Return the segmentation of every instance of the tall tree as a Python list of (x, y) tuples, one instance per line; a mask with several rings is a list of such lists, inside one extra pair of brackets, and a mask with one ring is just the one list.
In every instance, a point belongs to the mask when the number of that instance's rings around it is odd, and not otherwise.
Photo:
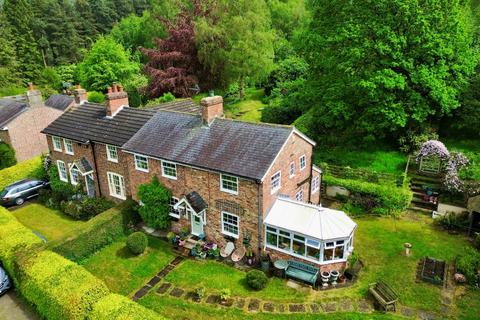
[(86, 48), (90, 47), (99, 33), (96, 23), (95, 15), (91, 6), (88, 0), (75, 0), (76, 24), (76, 28), (79, 35), (81, 39), (81, 43), (79, 43), (79, 46)]
[(436, 122), (441, 115), (448, 114), (459, 106), (458, 95), (478, 61), (478, 55), (473, 46), (472, 23), (468, 1), (458, 0), (421, 1), (415, 0), (342, 0), (338, 1), (312, 0), (313, 17), (311, 23), (303, 38), (305, 56), (309, 65), (309, 90), (315, 98), (310, 101), (314, 107), (296, 123), (315, 134), (346, 134), (350, 137), (364, 137), (369, 140), (399, 134), (406, 130), (420, 129), (430, 122)]
[(254, 82), (267, 77), (273, 68), (273, 59), (274, 55), (273, 44), (274, 35), (271, 26), (271, 21), (268, 8), (264, 0), (248, 0), (228, 1), (224, 0), (219, 2), (211, 15), (200, 20), (197, 24), (197, 35), (196, 40), (199, 58), (202, 63), (209, 68), (210, 72), (219, 75), (222, 82), (225, 85), (238, 81), (240, 85), (240, 96), (243, 97), (244, 87), (247, 81)]
[(19, 84), (20, 80), (20, 76), (18, 72), (19, 68), (19, 63), (17, 58), (15, 44), (14, 40), (12, 36), (12, 31), (10, 26), (4, 16), (2, 11), (0, 11), (0, 30), (3, 30), (0, 34), (0, 87), (5, 87), (13, 85)]
[(41, 58), (34, 38), (31, 23), (32, 25), (33, 13), (29, 1), (25, 0), (5, 0), (3, 7), (4, 16), (5, 16), (11, 28), (11, 33), (14, 40), (16, 53), (19, 63), (19, 69), (22, 78), (28, 81), (34, 81), (37, 75), (41, 65)]

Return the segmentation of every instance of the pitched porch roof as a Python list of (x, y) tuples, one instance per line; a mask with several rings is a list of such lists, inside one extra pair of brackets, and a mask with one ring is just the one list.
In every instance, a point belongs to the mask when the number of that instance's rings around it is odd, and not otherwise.
[(283, 198), (277, 198), (265, 219), (264, 222), (267, 225), (302, 234), (306, 236), (321, 240), (330, 240), (348, 238), (356, 227), (356, 223), (342, 211), (331, 209)]
[(200, 195), (195, 191), (188, 193), (184, 198), (183, 198), (175, 205), (175, 209), (176, 209), (185, 202), (197, 213), (199, 213), (208, 208), (208, 205)]
[(94, 171), (89, 161), (84, 157), (81, 158), (81, 159), (74, 161), (72, 165), (76, 166), (82, 175), (83, 176)]

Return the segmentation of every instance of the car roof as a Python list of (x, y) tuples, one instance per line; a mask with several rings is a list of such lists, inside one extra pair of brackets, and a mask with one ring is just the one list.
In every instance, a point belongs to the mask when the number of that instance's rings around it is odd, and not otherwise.
[(8, 189), (7, 190), (24, 184), (29, 182), (38, 181), (40, 180), (34, 179), (30, 179), (26, 178), (28, 179), (23, 179), (15, 182), (15, 183), (9, 185), (4, 189)]

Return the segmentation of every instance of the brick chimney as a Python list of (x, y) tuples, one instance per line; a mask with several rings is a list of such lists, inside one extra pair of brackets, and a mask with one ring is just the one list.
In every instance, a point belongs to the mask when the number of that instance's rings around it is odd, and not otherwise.
[(41, 107), (44, 106), (42, 96), (40, 91), (35, 89), (33, 85), (33, 83), (29, 82), (28, 85), (28, 89), (26, 93), (27, 100), (28, 104), (31, 108)]
[(106, 95), (106, 117), (112, 118), (120, 111), (125, 107), (128, 107), (129, 102), (128, 100), (128, 96), (127, 92), (124, 92), (122, 85), (117, 86), (117, 83), (113, 82), (113, 90), (112, 87), (108, 87), (108, 92)]
[(223, 107), (223, 98), (220, 96), (213, 96), (209, 97), (206, 97), (201, 100), (200, 105), (201, 103), (201, 108), (203, 121), (205, 125), (210, 125), (212, 121), (216, 118), (221, 118), (224, 116)]
[(77, 84), (75, 89), (73, 91), (75, 99), (75, 103), (78, 104), (83, 104), (86, 100), (87, 102), (87, 92), (85, 89), (81, 88), (80, 84)]

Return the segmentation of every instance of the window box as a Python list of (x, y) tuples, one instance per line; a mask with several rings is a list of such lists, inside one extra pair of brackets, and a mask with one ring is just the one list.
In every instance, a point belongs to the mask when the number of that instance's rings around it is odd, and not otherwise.
[(221, 174), (220, 177), (220, 190), (228, 193), (238, 195), (238, 190), (239, 184), (238, 179), (237, 177), (223, 174)]

